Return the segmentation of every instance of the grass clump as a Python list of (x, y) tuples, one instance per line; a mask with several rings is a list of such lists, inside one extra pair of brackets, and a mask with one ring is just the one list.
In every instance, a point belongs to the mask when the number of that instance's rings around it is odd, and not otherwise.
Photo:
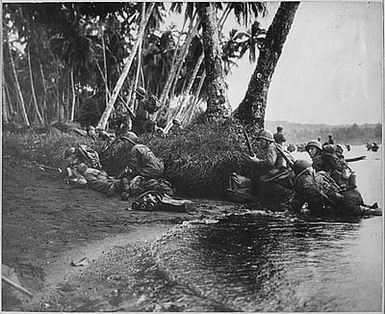
[(243, 173), (247, 171), (244, 165), (244, 162), (247, 151), (245, 139), (242, 133), (243, 127), (232, 120), (225, 120), (227, 121), (215, 122), (208, 124), (196, 124), (184, 129), (179, 130), (165, 138), (159, 137), (149, 137), (145, 140), (156, 155), (164, 159), (165, 165), (165, 178), (173, 183), (176, 187), (177, 191), (190, 196), (224, 196), (228, 183), (230, 173), (234, 172)]
[[(247, 154), (245, 139), (242, 133), (244, 127), (232, 120), (207, 123), (198, 123), (170, 134), (166, 137), (155, 135), (146, 135), (141, 138), (142, 142), (149, 146), (155, 155), (163, 159), (165, 164), (164, 178), (170, 181), (175, 187), (178, 193), (190, 196), (200, 196), (223, 197), (227, 188), (230, 173), (235, 172), (242, 174), (247, 174), (248, 170), (244, 165), (244, 161)], [(63, 159), (66, 148), (79, 144), (86, 144), (99, 152), (103, 168), (111, 175), (117, 175), (126, 165), (128, 152), (126, 146), (118, 144), (106, 152), (101, 151), (103, 141), (94, 141), (89, 138), (61, 132), (36, 133), (32, 132), (24, 133), (16, 133), (5, 131), (3, 135), (3, 157), (35, 162), (54, 167), (60, 166)]]

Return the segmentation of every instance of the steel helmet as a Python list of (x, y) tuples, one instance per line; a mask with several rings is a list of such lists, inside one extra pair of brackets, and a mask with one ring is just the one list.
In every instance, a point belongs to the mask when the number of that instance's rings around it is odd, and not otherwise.
[(335, 151), (333, 145), (328, 144), (323, 147), (322, 154), (327, 156), (331, 156), (335, 155)]
[(138, 143), (137, 142), (139, 139), (137, 135), (133, 132), (130, 131), (128, 132), (121, 137), (121, 139), (127, 140), (129, 142), (134, 145)]
[(342, 146), (339, 144), (335, 145), (335, 149), (334, 147), (336, 153), (343, 154), (344, 151)]
[(75, 154), (76, 150), (76, 148), (74, 147), (70, 147), (66, 149), (64, 153), (64, 158), (68, 158), (72, 155)]
[(283, 130), (283, 127), (281, 126), (277, 126), (277, 131), (279, 132)]
[(172, 120), (173, 124), (180, 125), (181, 125), (181, 121), (179, 119), (175, 118)]
[(306, 146), (305, 148), (307, 152), (308, 151), (310, 147), (315, 147), (319, 149), (321, 152), (322, 148), (321, 144), (320, 142), (316, 140), (311, 140), (313, 141), (309, 141)]
[(87, 126), (86, 130), (89, 131), (95, 131), (95, 127), (91, 125), (90, 125), (88, 126)]
[(142, 87), (138, 87), (135, 92), (140, 96), (144, 98), (146, 95), (146, 90)]
[(257, 140), (260, 139), (264, 139), (270, 142), (274, 142), (274, 138), (272, 133), (270, 131), (266, 130), (262, 130), (257, 136), (256, 138)]
[(312, 165), (309, 161), (303, 160), (296, 160), (293, 166), (294, 173), (297, 175), (299, 174), (306, 169), (312, 166)]

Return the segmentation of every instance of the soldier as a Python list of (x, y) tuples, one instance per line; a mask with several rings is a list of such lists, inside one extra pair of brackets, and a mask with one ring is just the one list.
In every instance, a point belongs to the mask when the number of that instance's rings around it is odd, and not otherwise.
[(175, 118), (172, 121), (172, 125), (170, 129), (169, 133), (174, 133), (181, 129), (182, 129), (181, 122), (179, 119)]
[(286, 139), (283, 133), (283, 127), (281, 126), (277, 126), (277, 131), (278, 132), (274, 133), (274, 139), (276, 143), (282, 145), (285, 141), (286, 143)]
[(305, 148), (311, 158), (313, 163), (312, 164), (313, 169), (316, 171), (324, 170), (324, 164), (322, 156), (322, 149), (321, 144), (320, 142), (316, 140), (312, 140), (307, 143)]
[(261, 144), (261, 147), (265, 157), (261, 158), (255, 156), (249, 156), (247, 160), (248, 164), (254, 168), (256, 173), (259, 175), (257, 179), (252, 179), (252, 193), (257, 195), (262, 199), (266, 200), (270, 199), (274, 202), (282, 200), (286, 197), (287, 194), (291, 194), (292, 184), (291, 180), (292, 178), (292, 172), (290, 168), (287, 168), (286, 162), (284, 158), (277, 148), (272, 133), (267, 130), (262, 130), (255, 139)]
[(155, 122), (150, 119), (150, 114), (154, 114), (155, 112), (159, 110), (159, 104), (157, 99), (154, 95), (148, 96), (146, 90), (140, 86), (136, 91), (138, 101), (135, 113), (136, 114), (135, 118), (133, 122), (133, 131), (138, 134), (142, 134), (155, 131)]
[[(104, 193), (110, 196), (112, 195), (120, 189), (120, 180), (115, 179), (107, 175), (105, 171), (101, 170), (96, 162), (89, 161), (82, 150), (85, 150), (84, 145), (79, 145), (79, 147), (70, 147), (65, 152), (65, 160), (62, 167), (63, 178), (70, 184), (76, 187), (82, 188), (89, 187), (94, 190)], [(86, 147), (89, 154), (94, 153), (90, 148)], [(96, 169), (92, 166), (98, 167)]]
[(345, 188), (352, 189), (356, 187), (356, 177), (355, 173), (348, 165), (344, 158), (343, 153), (343, 149), (341, 153), (342, 146), (340, 150), (338, 148), (338, 154), (332, 145), (325, 145), (322, 151), (322, 157), (324, 164), (324, 170), (328, 172), (330, 175), (340, 187)]
[(164, 164), (160, 159), (156, 157), (149, 147), (143, 144), (139, 144), (139, 139), (134, 132), (128, 132), (120, 139), (124, 141), (124, 145), (129, 151), (127, 158), (127, 165), (131, 172), (131, 177), (139, 175), (147, 179), (158, 178), (163, 174), (164, 168)]
[(87, 135), (93, 139), (95, 142), (97, 138), (96, 130), (95, 132), (95, 127), (91, 125), (90, 125), (86, 128), (87, 134)]
[(312, 213), (319, 214), (356, 215), (354, 216), (369, 215), (382, 215), (382, 211), (377, 208), (377, 203), (371, 206), (365, 205), (361, 195), (357, 189), (351, 190), (345, 190), (341, 189), (327, 172), (323, 171), (315, 172), (310, 163), (304, 160), (297, 160), (293, 166), (294, 172), (296, 176), (294, 182), (294, 188), (295, 194), (291, 204), (294, 211), (300, 211), (304, 204), (308, 203), (308, 208)]

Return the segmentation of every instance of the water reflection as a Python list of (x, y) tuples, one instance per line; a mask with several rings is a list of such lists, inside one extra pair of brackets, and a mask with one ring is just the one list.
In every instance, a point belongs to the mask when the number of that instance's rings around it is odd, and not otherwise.
[[(180, 282), (187, 284), (209, 300), (214, 300), (238, 311), (318, 311), (379, 310), (379, 302), (376, 298), (381, 288), (379, 282), (367, 282), (360, 274), (367, 265), (360, 260), (359, 250), (355, 249), (358, 245), (367, 247), (369, 243), (363, 243), (359, 232), (362, 228), (362, 222), (320, 221), (306, 221), (251, 214), (249, 215), (231, 215), (214, 224), (195, 223), (178, 231), (165, 243), (158, 247), (157, 256), (162, 266)], [(369, 286), (374, 285), (373, 294), (363, 299), (356, 295), (362, 284)], [(373, 255), (379, 253), (366, 250), (365, 254)], [(381, 230), (380, 219), (375, 227)], [(380, 274), (382, 269), (376, 266)]]

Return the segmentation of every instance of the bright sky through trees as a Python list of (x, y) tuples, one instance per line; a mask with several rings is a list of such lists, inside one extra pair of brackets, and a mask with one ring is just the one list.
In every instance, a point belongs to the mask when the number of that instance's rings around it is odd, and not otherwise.
[[(374, 123), (381, 122), (382, 110), (382, 80), (381, 76), (382, 62), (382, 11), (381, 3), (371, 2), (306, 2), (301, 4), (286, 42), (270, 87), (266, 115), (266, 120), (285, 120), (302, 123), (325, 123), (329, 124)], [(230, 101), (233, 107), (237, 106), (243, 98), (251, 75), (255, 67), (245, 58), (233, 72), (232, 76), (228, 79)], [(275, 11), (271, 2), (267, 19), (270, 21)]]

